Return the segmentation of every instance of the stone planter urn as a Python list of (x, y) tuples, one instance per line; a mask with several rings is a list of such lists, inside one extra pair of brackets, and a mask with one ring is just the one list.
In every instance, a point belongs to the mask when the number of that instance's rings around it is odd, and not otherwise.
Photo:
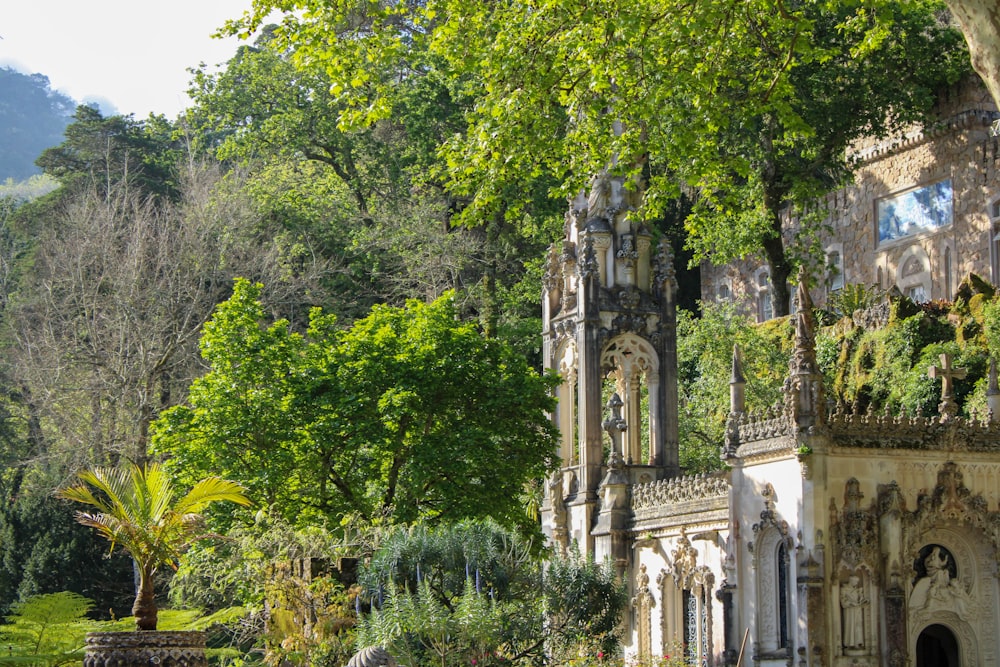
[(208, 667), (205, 651), (205, 634), (201, 632), (132, 631), (134, 632), (103, 632), (87, 633), (83, 667)]

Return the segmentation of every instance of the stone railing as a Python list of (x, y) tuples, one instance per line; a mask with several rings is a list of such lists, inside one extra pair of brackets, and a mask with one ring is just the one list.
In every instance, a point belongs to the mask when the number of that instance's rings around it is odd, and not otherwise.
[(751, 411), (740, 415), (737, 423), (739, 443), (743, 444), (776, 438), (791, 434), (793, 432), (792, 421), (782, 408), (776, 405), (769, 409), (758, 411)]
[(660, 480), (635, 486), (632, 493), (632, 509), (636, 511), (659, 508), (663, 506), (723, 498), (728, 498), (729, 484), (725, 474), (700, 474), (699, 475), (679, 477), (667, 480)]
[(942, 421), (938, 416), (926, 417), (919, 414), (910, 416), (902, 415), (863, 413), (853, 413), (838, 411), (828, 418), (827, 424), (834, 446), (891, 449), (910, 449), (1000, 452), (1000, 424), (985, 420), (955, 417)]

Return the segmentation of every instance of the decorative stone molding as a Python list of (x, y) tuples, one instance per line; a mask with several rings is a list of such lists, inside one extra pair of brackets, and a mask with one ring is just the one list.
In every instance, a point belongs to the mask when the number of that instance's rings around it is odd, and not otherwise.
[[(888, 324), (890, 318), (892, 301), (888, 293), (879, 302), (867, 308), (857, 310), (851, 315), (853, 324), (857, 327), (869, 330), (875, 330), (885, 328)], [(896, 291), (898, 294), (898, 287)]]
[(970, 109), (943, 120), (924, 130), (916, 128), (901, 136), (892, 137), (869, 147), (861, 151), (854, 152), (849, 155), (849, 159), (855, 162), (859, 166), (887, 156), (891, 154), (908, 150), (933, 139), (949, 133), (972, 128), (985, 127), (990, 127), (996, 118), (996, 112), (985, 109)]
[(594, 247), (594, 241), (591, 235), (587, 234), (584, 238), (582, 256), (578, 264), (578, 274), (582, 280), (598, 277), (599, 273), (599, 265)]
[(647, 658), (651, 655), (651, 641), (652, 609), (655, 605), (655, 599), (649, 587), (650, 580), (645, 564), (641, 564), (636, 575), (635, 594), (631, 602), (638, 615), (638, 640), (640, 657)]
[(575, 338), (577, 324), (575, 318), (563, 318), (552, 323), (552, 330), (551, 334), (558, 346), (564, 340)]
[(666, 289), (673, 291), (677, 289), (676, 278), (676, 270), (674, 266), (674, 259), (672, 247), (666, 238), (661, 238), (657, 248), (657, 253), (654, 265), (655, 277), (657, 285), (666, 286)]
[(965, 526), (977, 529), (990, 539), (992, 547), (996, 550), (1000, 550), (1000, 512), (990, 511), (986, 501), (981, 494), (974, 494), (964, 485), (964, 477), (958, 465), (949, 461), (942, 465), (938, 473), (937, 484), (931, 493), (918, 496), (918, 507), (909, 519), (911, 540), (908, 546), (911, 551), (916, 547), (914, 541), (937, 525), (945, 524)]
[(864, 567), (870, 570), (878, 563), (878, 541), (876, 531), (876, 517), (870, 509), (861, 507), (861, 501), (864, 497), (858, 480), (852, 477), (845, 483), (844, 502), (843, 509), (838, 512), (833, 498), (830, 504), (831, 518), (831, 528), (834, 552), (834, 562), (852, 572)]
[(700, 588), (710, 591), (714, 584), (715, 577), (710, 568), (704, 565), (698, 565), (698, 552), (692, 545), (686, 534), (685, 530), (682, 526), (676, 549), (671, 554), (672, 563), (670, 573), (679, 588), (692, 590)]
[(753, 539), (747, 543), (748, 548), (751, 553), (757, 553), (759, 558), (760, 549), (758, 548), (762, 536), (772, 531), (776, 533), (775, 542), (782, 541), (789, 550), (792, 545), (787, 521), (779, 519), (776, 510), (776, 496), (773, 486), (767, 482), (761, 492), (765, 507), (760, 515), (761, 521), (752, 525)]
[(208, 663), (205, 654), (205, 636), (203, 632), (182, 632), (136, 631), (134, 632), (107, 632), (89, 633), (86, 637), (84, 667), (117, 667), (135, 665), (155, 665), (159, 667), (207, 667)]

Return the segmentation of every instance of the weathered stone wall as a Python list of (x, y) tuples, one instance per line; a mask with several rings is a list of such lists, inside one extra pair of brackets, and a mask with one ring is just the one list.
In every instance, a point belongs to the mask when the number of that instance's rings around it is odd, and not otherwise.
[[(994, 105), (982, 87), (965, 84), (943, 98), (939, 114), (943, 121), (923, 132), (916, 128), (889, 139), (860, 142), (848, 156), (857, 162), (854, 184), (830, 195), (818, 204), (828, 213), (825, 222), (831, 232), (821, 239), (828, 256), (835, 251), (842, 259), (843, 282), (879, 286), (886, 289), (895, 284), (905, 291), (907, 287), (923, 286), (926, 299), (951, 299), (959, 283), (970, 271), (996, 283), (990, 249), (1000, 193), (1000, 146), (997, 138), (990, 136), (989, 126), (995, 116)], [(879, 244), (877, 209), (880, 199), (950, 179), (953, 191), (953, 224)], [(751, 257), (723, 267), (702, 266), (702, 299), (712, 302), (727, 294), (749, 312), (758, 313), (760, 272), (766, 266), (760, 257)], [(825, 270), (826, 286), (814, 291), (818, 306), (823, 304), (833, 286), (831, 273)], [(796, 231), (795, 220), (787, 222), (786, 241), (791, 243)]]

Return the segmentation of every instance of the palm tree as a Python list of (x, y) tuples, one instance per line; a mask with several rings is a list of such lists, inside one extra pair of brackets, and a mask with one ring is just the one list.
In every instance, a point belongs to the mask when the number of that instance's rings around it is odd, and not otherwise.
[(138, 589), (132, 611), (136, 619), (136, 630), (156, 630), (157, 612), (153, 587), (153, 575), (162, 564), (176, 568), (176, 561), (187, 546), (201, 537), (202, 511), (210, 504), (219, 501), (230, 501), (244, 506), (251, 504), (238, 483), (211, 476), (199, 482), (179, 500), (172, 482), (158, 463), (142, 467), (132, 464), (127, 469), (113, 468), (98, 468), (79, 473), (80, 483), (56, 492), (58, 497), (90, 505), (98, 511), (77, 511), (76, 518), (80, 523), (94, 528), (114, 546), (119, 545), (134, 559), (139, 576)]

